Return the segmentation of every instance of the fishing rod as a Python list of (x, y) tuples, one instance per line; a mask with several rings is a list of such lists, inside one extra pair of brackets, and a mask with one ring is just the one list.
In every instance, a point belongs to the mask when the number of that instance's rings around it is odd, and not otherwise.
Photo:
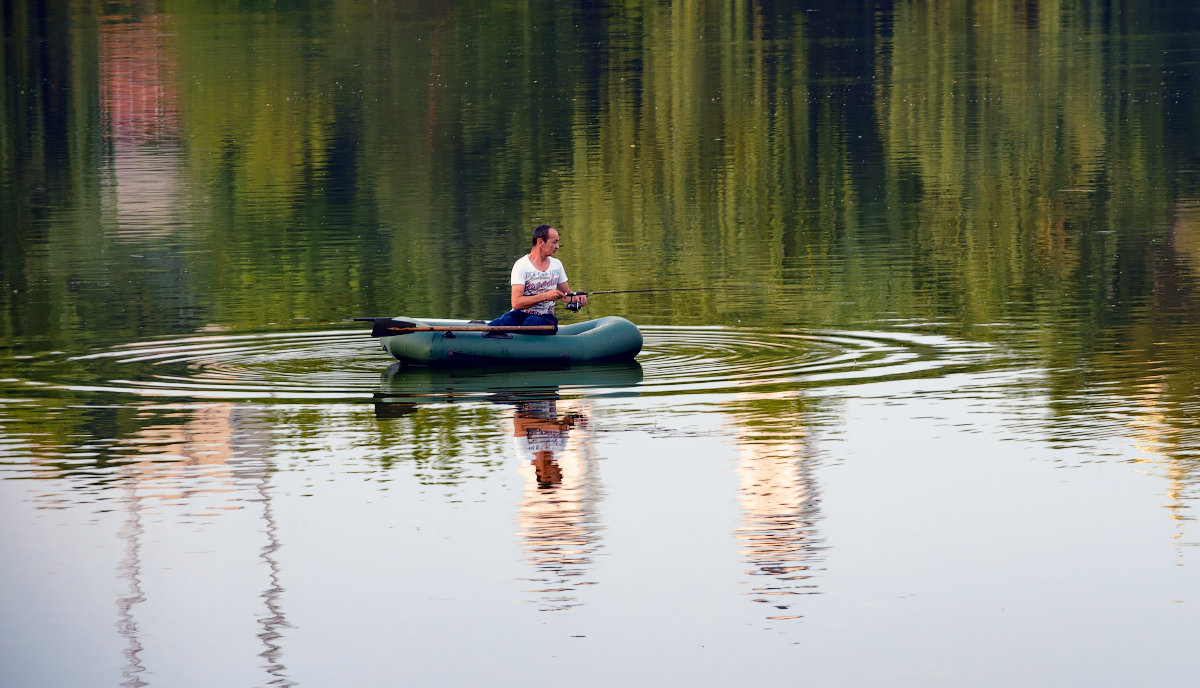
[(567, 292), (565, 296), (571, 296), (601, 294), (626, 293), (651, 292), (676, 291), (709, 290), (728, 289), (728, 287), (690, 287), (688, 288), (658, 288), (636, 289), (610, 290), (578, 291)]
[[(538, 332), (555, 330), (555, 326), (492, 326), (475, 324), (463, 325), (437, 326), (418, 325), (414, 322), (400, 321), (394, 318), (384, 317), (359, 317), (352, 320), (374, 323), (372, 336), (378, 337), (429, 331), (450, 331), (519, 332)], [(737, 289), (737, 287), (687, 287), (683, 288), (656, 288), (609, 290), (575, 291), (565, 293), (566, 297), (586, 295), (628, 293)], [(576, 312), (582, 309), (582, 304), (575, 302), (566, 304), (566, 309)]]
[[(585, 295), (628, 293), (662, 292), (675, 291), (715, 290), (724, 289), (729, 289), (726, 287), (688, 287), (684, 288), (657, 288), (635, 289), (606, 290), (578, 291), (567, 292), (564, 296), (569, 297)], [(573, 311), (579, 311), (583, 306), (577, 302), (565, 304), (567, 309)]]

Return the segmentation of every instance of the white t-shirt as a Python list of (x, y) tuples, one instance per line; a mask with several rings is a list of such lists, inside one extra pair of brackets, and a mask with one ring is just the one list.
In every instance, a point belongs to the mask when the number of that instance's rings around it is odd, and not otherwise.
[[(532, 295), (556, 288), (560, 284), (568, 281), (562, 262), (553, 257), (549, 257), (549, 264), (546, 271), (538, 271), (529, 260), (529, 256), (525, 255), (516, 261), (512, 269), (510, 285), (524, 285), (523, 295)], [(522, 309), (529, 314), (553, 314), (556, 301), (543, 301)]]

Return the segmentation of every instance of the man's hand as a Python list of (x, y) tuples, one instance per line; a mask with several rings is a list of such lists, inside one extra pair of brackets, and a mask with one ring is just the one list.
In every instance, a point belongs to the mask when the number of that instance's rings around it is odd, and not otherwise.
[(579, 312), (586, 305), (587, 301), (586, 295), (569, 293), (565, 294), (566, 306), (567, 309), (573, 312)]

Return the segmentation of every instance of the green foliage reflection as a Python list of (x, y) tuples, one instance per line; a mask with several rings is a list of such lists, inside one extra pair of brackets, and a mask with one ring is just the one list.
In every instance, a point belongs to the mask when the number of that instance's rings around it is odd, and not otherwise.
[(2, 15), (4, 75), (0, 127), (0, 305), (0, 334), (15, 346), (41, 350), (200, 329), (284, 329), (356, 316), (400, 313), (481, 317), (505, 308), (504, 276), (534, 223), (550, 220), (564, 229), (563, 255), (577, 287), (682, 286), (725, 284), (754, 287), (725, 294), (597, 298), (593, 313), (620, 312), (646, 323), (854, 324), (895, 318), (969, 325), (1017, 324), (1048, 359), (1090, 356), (1099, 334), (1143, 326), (1159, 332), (1162, 313), (1194, 322), (1197, 309), (1193, 220), (1200, 116), (1195, 48), (1200, 12), (1181, 3), (1124, 1), (820, 3), (807, 9), (786, 3), (517, 3), (203, 2), (196, 0), (101, 3), (80, 0), (64, 3), (9, 2)]

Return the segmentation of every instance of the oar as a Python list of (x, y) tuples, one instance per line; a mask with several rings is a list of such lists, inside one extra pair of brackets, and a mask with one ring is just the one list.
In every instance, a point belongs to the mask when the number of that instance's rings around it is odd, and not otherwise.
[(396, 320), (392, 318), (381, 317), (377, 318), (354, 318), (355, 321), (370, 321), (374, 323), (371, 336), (376, 337), (400, 335), (418, 332), (485, 332), (510, 333), (554, 332), (557, 328), (553, 325), (525, 326), (456, 325), (419, 325), (413, 322)]

